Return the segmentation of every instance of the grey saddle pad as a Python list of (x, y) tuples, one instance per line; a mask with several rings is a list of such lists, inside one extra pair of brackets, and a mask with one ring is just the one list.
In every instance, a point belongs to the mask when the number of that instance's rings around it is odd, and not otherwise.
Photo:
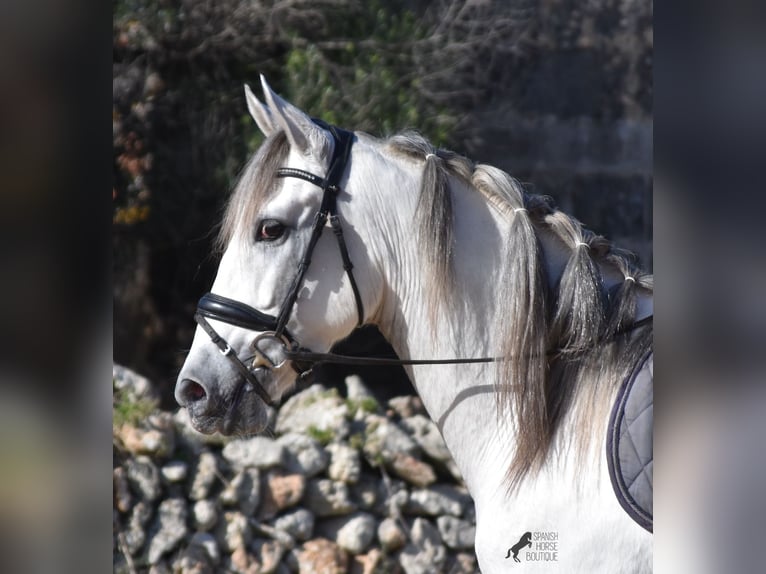
[(651, 532), (653, 528), (653, 354), (651, 350), (638, 364), (631, 374), (622, 384), (610, 416), (607, 441), (607, 456), (609, 473), (614, 491), (622, 507), (640, 525)]

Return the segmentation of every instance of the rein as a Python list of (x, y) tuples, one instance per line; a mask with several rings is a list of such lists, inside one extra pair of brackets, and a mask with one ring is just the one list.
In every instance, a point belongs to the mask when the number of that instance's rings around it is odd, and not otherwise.
[[(390, 366), (423, 365), (468, 364), (500, 362), (510, 359), (506, 356), (471, 358), (439, 359), (399, 359), (376, 357), (362, 357), (336, 354), (332, 353), (318, 353), (297, 348), (285, 350), (285, 354), (288, 360), (307, 363), (329, 363), (368, 366)], [(629, 333), (634, 330), (653, 322), (653, 316), (647, 316), (616, 332), (610, 337), (599, 342), (604, 343), (615, 338)], [(546, 352), (546, 356), (556, 356), (562, 349), (553, 349)]]
[[(506, 360), (510, 357), (495, 357), (436, 359), (401, 359), (374, 357), (361, 357), (315, 352), (302, 348), (286, 327), (290, 318), (318, 241), (328, 221), (336, 238), (344, 269), (349, 279), (353, 293), (358, 317), (357, 327), (364, 323), (364, 310), (361, 296), (353, 274), (353, 265), (349, 256), (337, 210), (337, 196), (340, 192), (340, 182), (345, 172), (354, 138), (353, 133), (314, 119), (314, 122), (332, 135), (335, 144), (327, 175), (323, 178), (304, 170), (293, 168), (277, 168), (276, 177), (301, 179), (321, 188), (323, 192), (321, 204), (313, 220), (311, 236), (277, 316), (268, 315), (241, 302), (211, 293), (204, 294), (200, 299), (194, 316), (195, 320), (243, 377), (235, 389), (224, 422), (224, 428), (231, 426), (234, 413), (246, 389), (253, 389), (267, 406), (274, 406), (274, 402), (256, 376), (255, 360), (250, 368), (238, 356), (225, 339), (218, 334), (207, 319), (211, 319), (262, 333), (252, 342), (256, 355), (244, 360), (249, 361), (258, 357), (265, 359), (272, 368), (279, 368), (287, 360), (302, 380), (307, 377), (317, 363), (329, 363), (374, 366), (433, 365), (492, 363)], [(276, 365), (256, 344), (264, 339), (275, 341), (281, 346), (286, 360)], [(611, 338), (625, 334), (652, 321), (652, 316), (648, 316), (618, 331)], [(552, 349), (545, 354), (552, 355), (559, 353), (561, 349)]]

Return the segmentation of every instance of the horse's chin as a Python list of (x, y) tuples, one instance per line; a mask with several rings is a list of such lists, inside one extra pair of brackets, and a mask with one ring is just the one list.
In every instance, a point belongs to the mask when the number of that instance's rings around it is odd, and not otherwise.
[(191, 425), (197, 432), (207, 435), (218, 433), (224, 436), (248, 436), (261, 433), (267, 428), (269, 420), (268, 408), (261, 404), (259, 400), (254, 397), (247, 397), (236, 409), (233, 414), (233, 418), (227, 423), (227, 413), (225, 409), (212, 413), (196, 413), (193, 406), (187, 407)]
[(207, 435), (211, 435), (216, 433), (226, 436), (250, 436), (262, 433), (267, 427), (267, 422), (264, 420), (253, 420), (252, 418), (235, 415), (236, 417), (231, 425), (225, 425), (225, 417), (221, 416), (213, 417), (208, 416), (204, 417), (195, 417), (191, 414), (190, 419), (191, 425), (197, 432)]

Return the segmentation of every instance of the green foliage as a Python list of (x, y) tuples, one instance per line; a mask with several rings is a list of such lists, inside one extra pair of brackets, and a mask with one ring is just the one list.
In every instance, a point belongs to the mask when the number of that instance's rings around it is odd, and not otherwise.
[(360, 450), (363, 448), (365, 439), (362, 433), (357, 432), (351, 435), (348, 442), (350, 447), (356, 450)]
[(360, 399), (346, 399), (346, 403), (349, 413), (349, 417), (353, 418), (360, 409), (364, 413), (376, 413), (380, 408), (378, 402), (372, 397), (365, 397)]
[(426, 31), (414, 13), (402, 2), (369, 2), (347, 7), (343, 15), (328, 15), (328, 25), (321, 38), (309, 40), (294, 38), (293, 46), (287, 54), (282, 87), (285, 96), (304, 110), (331, 123), (380, 135), (390, 134), (406, 128), (416, 128), (437, 144), (446, 141), (456, 121), (444, 106), (438, 106), (428, 100), (418, 88), (419, 75), (415, 52)]
[(144, 398), (134, 398), (129, 396), (129, 394), (118, 388), (113, 383), (113, 428), (118, 428), (126, 424), (135, 426), (144, 420), (158, 408), (157, 401)]
[(325, 446), (331, 442), (335, 437), (334, 432), (330, 429), (320, 429), (313, 425), (310, 425), (307, 430), (307, 434), (312, 438), (316, 440), (321, 444)]

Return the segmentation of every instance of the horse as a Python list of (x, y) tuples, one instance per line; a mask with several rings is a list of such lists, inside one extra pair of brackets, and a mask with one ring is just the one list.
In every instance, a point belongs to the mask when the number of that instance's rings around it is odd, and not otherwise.
[(218, 240), (222, 254), (211, 292), (201, 297), (195, 317), (198, 327), (176, 385), (176, 401), (188, 410), (193, 426), (203, 433), (254, 434), (266, 429), (269, 412), (310, 368), (312, 362), (334, 359), (329, 349), (363, 323), (376, 325), (400, 358), (430, 417), (436, 421), (477, 509), (475, 550), (480, 568), (486, 573), (506, 571), (505, 550), (515, 531), (556, 532), (559, 546), (555, 562), (527, 562), (523, 567), (532, 572), (651, 572), (653, 535), (626, 515), (612, 492), (603, 454), (610, 408), (621, 381), (652, 348), (653, 276), (639, 269), (629, 255), (558, 209), (550, 198), (529, 193), (503, 170), (434, 147), (415, 131), (380, 139), (361, 132), (349, 132), (313, 118), (275, 93), (261, 75), (264, 103), (245, 85), (248, 112), (266, 138), (245, 169), (226, 206)]

